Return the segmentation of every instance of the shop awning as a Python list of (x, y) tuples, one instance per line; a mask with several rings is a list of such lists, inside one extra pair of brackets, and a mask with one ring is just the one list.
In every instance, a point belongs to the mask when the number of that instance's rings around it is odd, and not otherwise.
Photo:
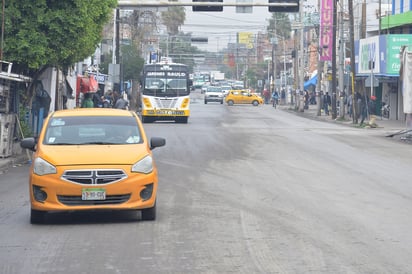
[(314, 76), (310, 79), (304, 83), (304, 89), (308, 89), (309, 87), (313, 85), (314, 86), (316, 86), (317, 82), (317, 75)]
[(78, 76), (77, 79), (77, 93), (81, 92), (84, 93), (94, 93), (98, 91), (98, 83), (94, 77), (95, 76)]

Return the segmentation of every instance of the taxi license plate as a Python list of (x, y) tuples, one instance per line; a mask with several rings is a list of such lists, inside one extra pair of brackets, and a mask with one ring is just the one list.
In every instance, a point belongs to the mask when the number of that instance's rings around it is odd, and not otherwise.
[(82, 200), (105, 200), (106, 198), (106, 194), (105, 189), (101, 188), (86, 188), (82, 189)]

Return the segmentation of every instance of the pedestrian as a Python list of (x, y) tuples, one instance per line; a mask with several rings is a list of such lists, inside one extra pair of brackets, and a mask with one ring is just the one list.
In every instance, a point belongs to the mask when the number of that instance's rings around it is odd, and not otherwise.
[(99, 108), (103, 107), (103, 102), (101, 98), (101, 97), (98, 92), (97, 92), (93, 94), (92, 99), (95, 107), (99, 107)]
[(374, 96), (372, 95), (368, 103), (368, 107), (370, 119), (369, 120), (369, 125), (372, 127), (376, 127), (376, 96)]
[(350, 118), (352, 118), (353, 110), (352, 94), (349, 94), (349, 97), (348, 95), (346, 100), (347, 110), (347, 114), (348, 114)]
[(263, 91), (263, 95), (265, 102), (265, 104), (268, 104), (270, 99), (270, 94), (269, 90), (265, 88)]
[(281, 97), (280, 95), (281, 99), (281, 103), (282, 105), (286, 104), (286, 92), (284, 88), (281, 90)]
[(314, 105), (316, 105), (317, 101), (316, 103), (316, 92), (314, 91), (312, 91), (310, 95), (309, 104)]
[(84, 97), (81, 107), (84, 108), (93, 108), (94, 106), (94, 104), (92, 98), (91, 93), (86, 93), (85, 92)]
[(116, 100), (116, 104), (115, 102), (114, 108), (121, 109), (127, 109), (128, 105), (128, 101), (123, 98), (123, 96), (121, 96)]
[(309, 94), (307, 90), (305, 90), (304, 93), (304, 109), (309, 109)]
[(361, 119), (360, 126), (362, 126), (364, 122), (368, 115), (368, 105), (369, 99), (366, 95), (363, 99), (361, 96), (360, 103), (360, 113)]
[(353, 101), (357, 104), (355, 105), (356, 109), (356, 117), (357, 115), (356, 119), (359, 119), (361, 115), (362, 110), (361, 107), (363, 99), (363, 98), (359, 91), (358, 90), (355, 94), (355, 101)]
[(325, 114), (325, 115), (329, 115), (329, 107), (331, 104), (331, 98), (328, 92), (327, 91), (323, 97), (323, 106)]
[(111, 90), (110, 90), (106, 92), (102, 97), (103, 108), (112, 108), (113, 106), (113, 94)]

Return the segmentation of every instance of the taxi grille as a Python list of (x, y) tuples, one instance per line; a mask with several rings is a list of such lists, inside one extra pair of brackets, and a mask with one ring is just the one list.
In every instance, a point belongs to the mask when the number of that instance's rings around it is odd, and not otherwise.
[(107, 205), (120, 204), (125, 202), (129, 200), (131, 194), (127, 194), (123, 195), (107, 195), (105, 200), (82, 200), (82, 196), (69, 196), (59, 195), (57, 196), (59, 201), (60, 202), (65, 205), (69, 206), (94, 205)]
[(61, 178), (67, 181), (78, 184), (87, 185), (102, 185), (116, 182), (121, 180), (127, 177), (123, 170), (107, 170), (100, 169), (96, 170), (71, 170), (65, 171)]

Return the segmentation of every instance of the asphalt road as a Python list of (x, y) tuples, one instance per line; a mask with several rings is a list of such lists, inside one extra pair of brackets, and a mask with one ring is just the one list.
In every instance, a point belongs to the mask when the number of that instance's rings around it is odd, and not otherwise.
[(192, 103), (192, 114), (187, 125), (164, 122), (145, 124), (147, 136), (162, 136), (167, 138), (167, 146), (153, 150), (159, 170), (158, 219), (152, 222), (141, 221), (135, 212), (111, 213), (53, 214), (45, 225), (30, 225), (27, 179), (28, 166), (13, 167), (0, 176), (0, 273), (412, 273), (410, 261), (412, 257), (412, 189), (410, 168), (412, 163), (410, 145), (389, 141), (375, 132), (307, 119), (269, 106), (228, 106), (217, 103), (204, 104), (200, 97)]

